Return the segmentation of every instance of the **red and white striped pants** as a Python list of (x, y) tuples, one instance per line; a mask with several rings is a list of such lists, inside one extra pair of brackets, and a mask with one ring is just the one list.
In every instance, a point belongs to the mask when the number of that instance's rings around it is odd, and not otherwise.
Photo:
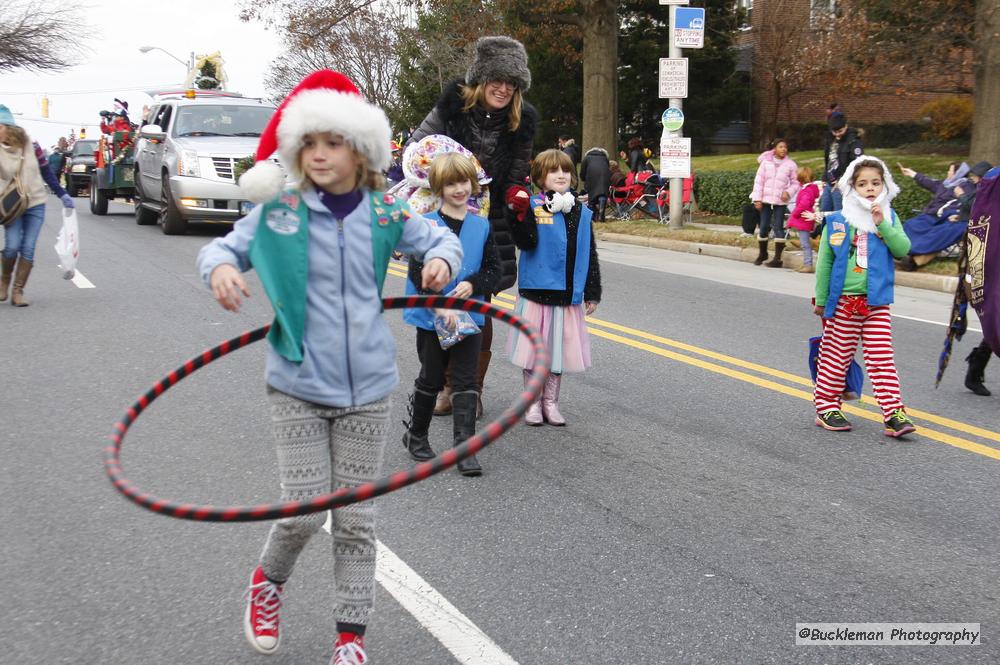
[(814, 402), (817, 413), (824, 413), (841, 408), (847, 370), (855, 354), (860, 338), (867, 373), (876, 399), (882, 410), (884, 418), (888, 418), (894, 410), (903, 407), (898, 376), (893, 357), (890, 310), (888, 305), (868, 307), (865, 296), (841, 296), (834, 317), (824, 321), (824, 332), (819, 351)]

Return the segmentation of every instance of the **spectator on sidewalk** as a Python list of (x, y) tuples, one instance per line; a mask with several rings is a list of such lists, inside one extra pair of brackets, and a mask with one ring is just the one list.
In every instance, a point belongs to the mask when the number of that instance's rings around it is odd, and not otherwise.
[(809, 167), (799, 167), (797, 171), (797, 180), (801, 187), (796, 197), (794, 207), (788, 221), (788, 227), (797, 231), (802, 248), (803, 258), (803, 266), (797, 271), (804, 273), (815, 273), (815, 268), (813, 262), (812, 247), (810, 242), (815, 223), (813, 215), (815, 205), (820, 195), (820, 190), (818, 185), (812, 181), (813, 173)]
[(821, 200), (821, 210), (825, 212), (842, 209), (842, 196), (837, 186), (847, 167), (852, 161), (862, 155), (864, 151), (859, 132), (848, 125), (846, 117), (843, 113), (832, 112), (829, 120), (824, 151), (824, 187)]
[(574, 139), (567, 134), (561, 134), (558, 140), (558, 147), (571, 158), (575, 168), (578, 172), (581, 160), (579, 147), (575, 143)]
[(767, 259), (768, 234), (773, 230), (775, 241), (775, 254), (773, 260), (767, 263), (767, 267), (779, 267), (783, 266), (781, 258), (786, 238), (784, 227), (784, 219), (788, 205), (798, 192), (797, 165), (788, 155), (788, 146), (786, 140), (778, 138), (772, 144), (773, 148), (760, 154), (758, 158), (759, 165), (750, 199), (760, 214), (760, 223), (758, 239), (759, 255), (753, 264), (760, 265)]
[(588, 206), (594, 214), (595, 221), (606, 222), (606, 209), (611, 177), (611, 165), (607, 151), (599, 147), (594, 147), (587, 152), (581, 164), (580, 171), (580, 176), (588, 197)]

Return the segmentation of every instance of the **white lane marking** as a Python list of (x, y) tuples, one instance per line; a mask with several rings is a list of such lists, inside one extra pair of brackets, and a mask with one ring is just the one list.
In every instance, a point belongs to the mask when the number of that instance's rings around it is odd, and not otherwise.
[(89, 281), (81, 272), (77, 271), (71, 281), (79, 288), (85, 289), (90, 288), (96, 288), (94, 284)]
[[(904, 319), (947, 327), (947, 323), (909, 316), (901, 315), (893, 313), (891, 316), (894, 318), (899, 318)], [(976, 328), (969, 326), (967, 330), (982, 333), (981, 329)]]
[[(458, 662), (464, 665), (519, 665), (516, 661), (504, 651), (463, 614), (379, 540), (377, 546), (376, 580), (444, 646), (451, 652)], [(323, 527), (329, 534), (331, 524), (329, 512)]]

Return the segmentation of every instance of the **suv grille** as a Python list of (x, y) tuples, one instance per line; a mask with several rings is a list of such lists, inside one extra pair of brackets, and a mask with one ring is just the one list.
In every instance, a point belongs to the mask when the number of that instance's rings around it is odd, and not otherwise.
[(212, 157), (212, 160), (216, 173), (220, 178), (232, 180), (233, 178), (235, 159), (228, 157)]

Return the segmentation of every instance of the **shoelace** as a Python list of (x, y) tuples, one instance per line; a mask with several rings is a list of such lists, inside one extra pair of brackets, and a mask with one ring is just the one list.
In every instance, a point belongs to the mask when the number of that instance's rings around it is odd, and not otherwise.
[(330, 665), (364, 665), (368, 660), (367, 656), (362, 648), (354, 642), (348, 642), (337, 647)]
[(910, 422), (904, 411), (901, 409), (896, 409), (892, 414), (889, 419), (890, 422), (896, 421), (902, 424), (905, 424)]
[[(281, 604), (281, 587), (267, 580), (249, 587), (244, 598), (253, 595), (253, 605), (257, 606), (255, 630), (259, 631), (276, 630), (278, 621), (278, 614)], [(262, 590), (254, 596), (253, 593), (258, 589)]]

